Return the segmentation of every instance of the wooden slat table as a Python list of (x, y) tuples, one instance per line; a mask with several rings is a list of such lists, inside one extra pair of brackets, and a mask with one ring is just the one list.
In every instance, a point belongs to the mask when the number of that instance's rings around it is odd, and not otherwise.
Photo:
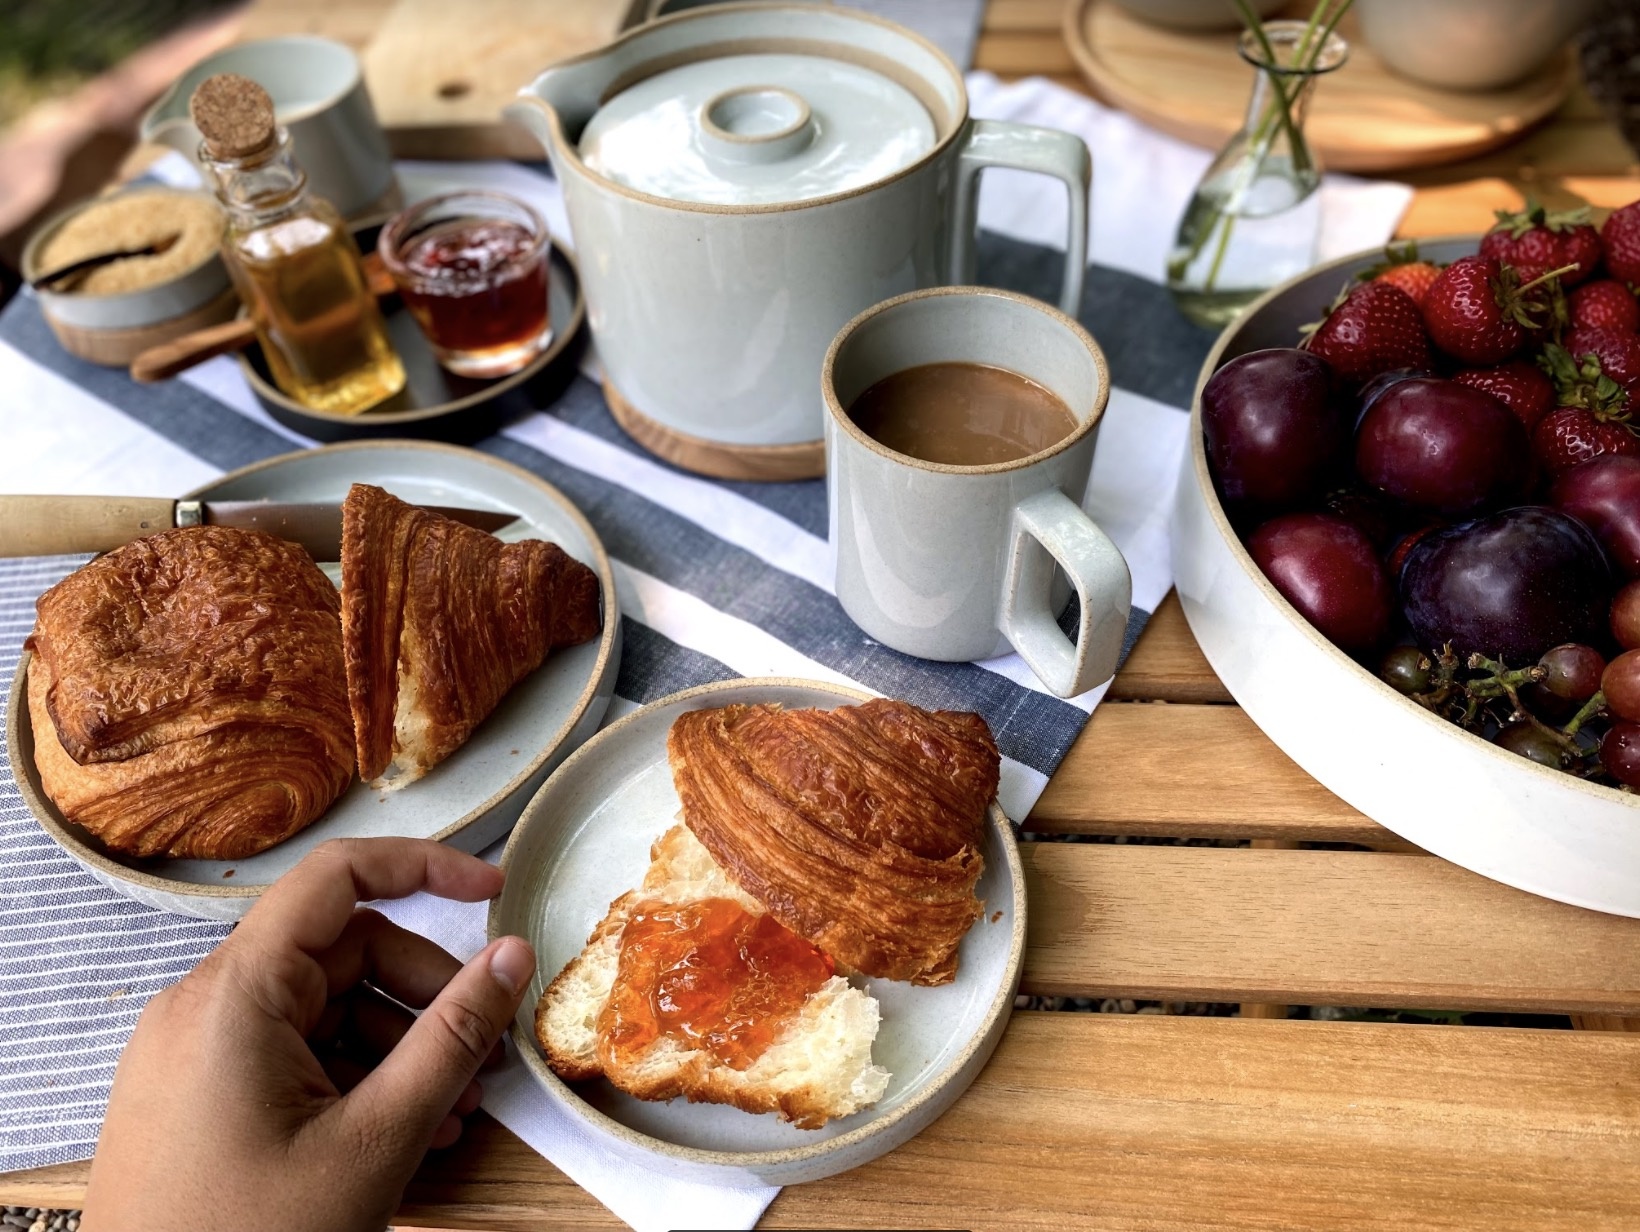
[[(1243, 1018), (1019, 1012), (999, 1050), (968, 1094), (933, 1127), (886, 1158), (834, 1180), (784, 1190), (760, 1225), (771, 1228), (1197, 1229), (1358, 1227), (1631, 1229), (1640, 1226), (1640, 1033), (1640, 923), (1534, 899), (1412, 849), (1329, 793), (1274, 747), (1234, 704), (1197, 649), (1173, 597), (1159, 611), (1025, 826), (1044, 833), (1253, 840), (1254, 847), (1058, 844), (1027, 845), (1031, 927), (1023, 986), (1043, 995), (1245, 1002)], [(1526, 187), (1551, 200), (1614, 205), (1640, 195), (1630, 152), (1580, 95), (1541, 131), (1476, 163), (1420, 172), (1406, 235), (1481, 230)], [(481, 1116), (458, 1148), (430, 1160), (408, 1192), (400, 1224), (499, 1231), (619, 1227), (602, 1207), (511, 1134)], [(1059, 36), (1060, 0), (991, 0), (978, 64), (1004, 74), (1044, 72), (1081, 88)], [(1267, 1003), (1504, 1010), (1571, 1015), (1587, 1031), (1271, 1020)], [(0, 1177), (5, 1203), (74, 1207), (83, 1199), (85, 1163)], [(325, 0), (324, 25), (365, 38), (384, 3)]]

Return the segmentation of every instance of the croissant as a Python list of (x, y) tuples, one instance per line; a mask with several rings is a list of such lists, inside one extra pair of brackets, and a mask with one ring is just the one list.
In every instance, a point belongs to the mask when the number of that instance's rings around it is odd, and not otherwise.
[(550, 542), (531, 540), (504, 544), (490, 534), (405, 503), (376, 486), (354, 484), (343, 503), (341, 614), (348, 693), (355, 727), (360, 777), (397, 786), (413, 781), (459, 748), (519, 680), (537, 668), (551, 648), (584, 643), (597, 635), (602, 624), (597, 574)]
[(832, 710), (784, 710), (775, 705), (738, 705), (683, 713), (669, 730), (668, 753), (685, 823), (729, 876), (781, 923), (849, 967), (869, 975), (927, 985), (945, 984), (955, 978), (958, 944), (982, 909), (973, 889), (984, 868), (980, 848), (987, 809), (998, 788), (1000, 756), (984, 720), (972, 713), (924, 710), (899, 701), (875, 700)]
[(40, 596), (35, 629), (24, 645), (33, 652), (27, 684), (37, 766), (44, 789), (68, 820), (86, 828), (110, 848), (133, 855), (236, 859), (259, 852), (311, 824), (350, 783), (353, 765), (351, 720), (345, 691), (337, 591), (301, 548), (261, 532), (195, 526), (142, 538), (88, 564)]

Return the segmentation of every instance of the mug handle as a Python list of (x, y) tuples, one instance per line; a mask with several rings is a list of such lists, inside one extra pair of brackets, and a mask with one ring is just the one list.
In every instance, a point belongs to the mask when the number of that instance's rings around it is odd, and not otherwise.
[[(1127, 562), (1110, 539), (1076, 503), (1055, 487), (1025, 499), (1013, 511), (1011, 542), (1000, 620), (1000, 630), (1044, 685), (1058, 697), (1073, 697), (1114, 676), (1125, 637), (1131, 603), (1131, 578)], [(1056, 562), (1068, 575), (1080, 601), (1079, 629), (1074, 643), (1059, 627), (1049, 602), (1053, 566)]]
[(1069, 207), (1066, 261), (1059, 308), (1073, 318), (1078, 315), (1085, 271), (1088, 228), (1087, 210), (1091, 183), (1091, 154), (1082, 138), (1060, 130), (982, 119), (973, 120), (957, 160), (950, 267), (953, 284), (972, 285), (975, 275), (976, 215), (980, 172), (989, 166), (1006, 167), (1055, 176), (1066, 183)]

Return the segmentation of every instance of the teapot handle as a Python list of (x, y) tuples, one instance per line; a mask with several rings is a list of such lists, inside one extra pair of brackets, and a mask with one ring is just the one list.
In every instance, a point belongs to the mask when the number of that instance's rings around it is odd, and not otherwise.
[(964, 286), (974, 282), (977, 201), (980, 175), (988, 166), (1006, 167), (1054, 176), (1066, 184), (1069, 205), (1066, 262), (1059, 307), (1074, 319), (1078, 314), (1085, 271), (1088, 228), (1087, 210), (1091, 181), (1091, 155), (1083, 139), (1061, 130), (981, 119), (972, 121), (957, 160), (950, 259), (950, 282)]

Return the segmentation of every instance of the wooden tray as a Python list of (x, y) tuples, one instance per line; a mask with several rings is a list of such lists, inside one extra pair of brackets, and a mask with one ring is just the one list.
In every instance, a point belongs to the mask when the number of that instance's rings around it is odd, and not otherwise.
[[(1349, 62), (1318, 85), (1305, 129), (1325, 166), (1338, 171), (1385, 172), (1444, 163), (1478, 155), (1513, 140), (1552, 113), (1568, 95), (1576, 78), (1571, 53), (1563, 51), (1527, 80), (1507, 90), (1473, 93), (1436, 90), (1392, 73), (1362, 40), (1352, 13), (1339, 28), (1350, 43)], [(1238, 129), (1243, 118), (1254, 71), (1235, 53), (1235, 32), (1185, 33), (1148, 25), (1109, 0), (1068, 0), (1063, 33), (1073, 57), (1097, 96), (1167, 133), (1209, 148), (1218, 148)]]

